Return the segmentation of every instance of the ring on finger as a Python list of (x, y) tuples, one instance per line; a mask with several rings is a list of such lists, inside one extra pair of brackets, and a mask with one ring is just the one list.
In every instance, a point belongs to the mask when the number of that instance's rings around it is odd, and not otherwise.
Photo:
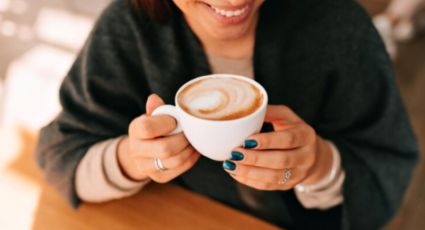
[(166, 169), (168, 168), (164, 167), (162, 160), (158, 158), (156, 158), (155, 157), (154, 162), (156, 169), (160, 171), (161, 172), (168, 170)]
[(290, 179), (292, 175), (291, 169), (287, 168), (285, 169), (284, 170), (284, 171), (282, 179), (277, 182), (280, 185), (285, 185)]

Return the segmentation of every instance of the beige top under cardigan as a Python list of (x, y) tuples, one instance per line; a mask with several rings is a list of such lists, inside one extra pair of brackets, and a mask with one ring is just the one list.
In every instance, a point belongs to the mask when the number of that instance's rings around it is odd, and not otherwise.
[[(117, 146), (122, 137), (112, 139), (100, 142), (91, 147), (78, 166), (76, 174), (76, 191), (80, 199), (86, 202), (102, 202), (125, 197), (133, 195), (142, 189), (150, 180), (139, 182), (132, 181), (125, 177), (121, 171), (117, 159)], [(331, 171), (328, 176), (321, 181), (314, 185), (304, 186), (298, 184), (295, 188), (295, 194), (302, 205), (306, 208), (329, 209), (343, 202), (342, 187), (345, 176), (344, 171), (341, 167), (341, 162), (339, 153), (336, 147), (330, 142), (333, 153), (333, 162)], [(208, 58), (213, 73), (224, 73), (235, 74), (245, 76), (253, 79), (254, 75), (252, 59), (235, 59), (209, 55)]]

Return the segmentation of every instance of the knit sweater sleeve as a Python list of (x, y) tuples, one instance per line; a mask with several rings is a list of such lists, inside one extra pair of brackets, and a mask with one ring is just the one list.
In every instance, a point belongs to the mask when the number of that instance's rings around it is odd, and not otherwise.
[(353, 31), (348, 31), (341, 30), (341, 34), (348, 35), (341, 46), (341, 54), (336, 69), (331, 75), (327, 90), (327, 101), (322, 105), (321, 115), (316, 128), (320, 134), (334, 143), (340, 152), (342, 163), (346, 176), (343, 186), (343, 229), (379, 229), (394, 215), (400, 205), (418, 157), (418, 148), (396, 85), (391, 63), (386, 53), (382, 42), (366, 14), (359, 10), (356, 19), (358, 24), (367, 25), (361, 27), (345, 26)]
[(53, 121), (41, 130), (39, 142), (36, 151), (37, 162), (44, 171), (47, 181), (59, 190), (62, 195), (66, 197), (73, 206), (77, 207), (80, 202), (75, 190), (75, 176), (77, 166), (92, 145), (101, 141), (126, 135), (130, 121), (144, 112), (144, 104), (149, 90), (144, 80), (140, 62), (140, 54), (136, 37), (133, 31), (134, 23), (129, 17), (130, 8), (125, 1), (113, 1), (111, 5), (106, 9), (99, 19), (86, 43), (62, 84), (60, 91), (60, 100), (63, 110)]

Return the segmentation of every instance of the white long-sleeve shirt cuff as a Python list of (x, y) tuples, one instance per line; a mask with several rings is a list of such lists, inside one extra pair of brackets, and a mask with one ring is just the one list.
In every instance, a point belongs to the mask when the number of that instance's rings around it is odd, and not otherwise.
[(331, 208), (340, 204), (343, 202), (343, 183), (345, 179), (345, 173), (341, 166), (341, 162), (340, 153), (336, 147), (332, 142), (328, 142), (330, 145), (332, 151), (333, 161), (331, 169), (329, 175), (317, 183), (312, 185), (304, 185), (300, 184), (296, 186), (294, 190), (297, 197), (299, 201), (305, 208), (310, 209), (318, 209), (325, 210)]
[(117, 146), (123, 137), (119, 137), (97, 143), (90, 148), (77, 167), (76, 176), (76, 191), (79, 198), (86, 202), (102, 202), (125, 197), (133, 195), (142, 189), (150, 180), (139, 182), (131, 181), (124, 176), (120, 168), (117, 157)]

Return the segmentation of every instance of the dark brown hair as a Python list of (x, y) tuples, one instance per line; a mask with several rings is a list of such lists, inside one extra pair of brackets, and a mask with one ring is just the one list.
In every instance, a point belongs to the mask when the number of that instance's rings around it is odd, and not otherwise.
[(172, 13), (170, 3), (171, 5), (170, 0), (131, 0), (133, 4), (134, 4), (139, 7), (146, 12), (149, 17), (159, 22), (163, 23), (167, 22), (170, 18)]

